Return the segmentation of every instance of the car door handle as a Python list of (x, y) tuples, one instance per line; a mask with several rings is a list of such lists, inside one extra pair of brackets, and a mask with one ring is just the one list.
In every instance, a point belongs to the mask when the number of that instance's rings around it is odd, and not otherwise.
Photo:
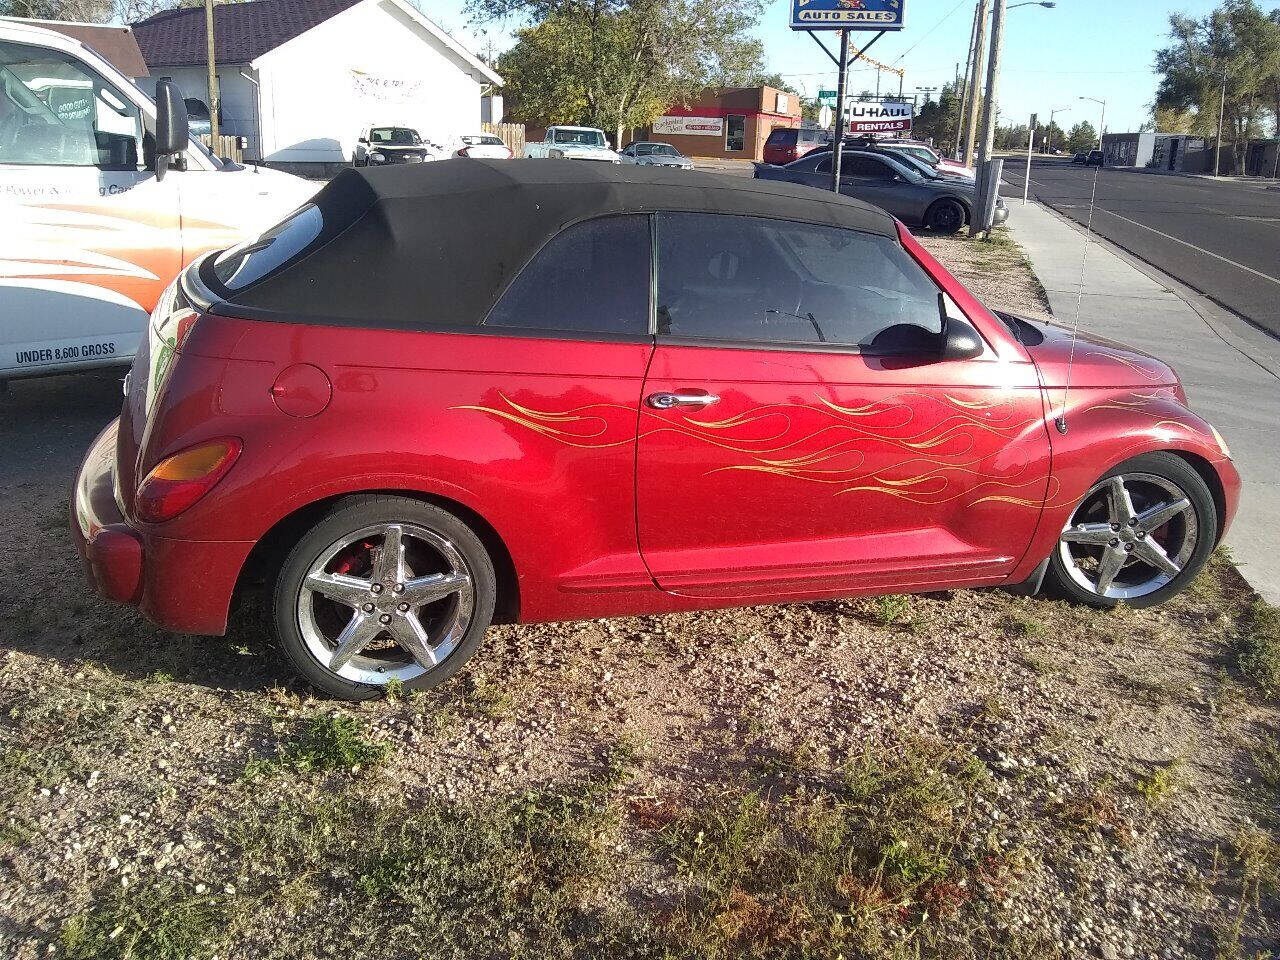
[(660, 392), (649, 395), (646, 399), (647, 404), (653, 408), (661, 410), (671, 409), (679, 407), (701, 407), (719, 402), (720, 398), (713, 394), (672, 393)]

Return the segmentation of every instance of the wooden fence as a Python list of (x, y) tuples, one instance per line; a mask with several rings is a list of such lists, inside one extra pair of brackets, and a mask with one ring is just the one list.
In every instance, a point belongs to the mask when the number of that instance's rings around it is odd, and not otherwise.
[(233, 136), (220, 135), (217, 139), (217, 145), (211, 144), (211, 137), (207, 134), (201, 134), (199, 138), (215, 155), (221, 158), (228, 158), (238, 163), (243, 162), (243, 151), (240, 146), (241, 138)]
[(500, 137), (512, 152), (515, 157), (523, 157), (525, 141), (525, 125), (517, 123), (502, 123), (498, 124), (482, 123), (483, 132)]

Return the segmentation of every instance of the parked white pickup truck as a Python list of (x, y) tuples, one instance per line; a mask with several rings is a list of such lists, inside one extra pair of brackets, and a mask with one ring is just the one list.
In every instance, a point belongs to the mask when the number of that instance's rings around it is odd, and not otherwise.
[(156, 84), (158, 104), (98, 54), (77, 40), (18, 19), (0, 18), (0, 393), (9, 379), (129, 363), (146, 329), (149, 312), (178, 272), (199, 255), (257, 234), (309, 198), (319, 185), (283, 173), (219, 160), (190, 135), (183, 94), (167, 79)]
[(603, 131), (599, 129), (574, 126), (552, 126), (547, 129), (544, 141), (525, 144), (525, 156), (531, 158), (560, 158), (621, 163), (620, 157), (609, 148)]

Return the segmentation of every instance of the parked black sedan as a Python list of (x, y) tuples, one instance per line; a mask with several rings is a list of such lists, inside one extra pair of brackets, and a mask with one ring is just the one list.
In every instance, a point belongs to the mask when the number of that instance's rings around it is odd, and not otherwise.
[[(969, 222), (975, 201), (975, 188), (972, 181), (948, 178), (927, 177), (903, 160), (884, 152), (845, 149), (842, 158), (840, 193), (866, 201), (885, 210), (909, 226), (926, 228), (944, 234), (955, 233)], [(795, 182), (830, 190), (832, 155), (831, 150), (818, 150), (782, 167), (756, 163), (754, 178)], [(998, 196), (994, 222), (999, 225), (1007, 220), (1009, 210)]]

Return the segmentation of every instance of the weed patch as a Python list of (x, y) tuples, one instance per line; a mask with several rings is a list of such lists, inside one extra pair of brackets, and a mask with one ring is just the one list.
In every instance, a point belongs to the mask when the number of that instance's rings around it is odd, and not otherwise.
[(73, 960), (184, 960), (192, 956), (205, 956), (216, 951), (228, 915), (224, 897), (209, 895), (194, 895), (174, 885), (162, 882), (120, 892), (114, 899), (98, 903), (90, 910), (72, 917), (63, 927), (61, 933), (62, 955)]

